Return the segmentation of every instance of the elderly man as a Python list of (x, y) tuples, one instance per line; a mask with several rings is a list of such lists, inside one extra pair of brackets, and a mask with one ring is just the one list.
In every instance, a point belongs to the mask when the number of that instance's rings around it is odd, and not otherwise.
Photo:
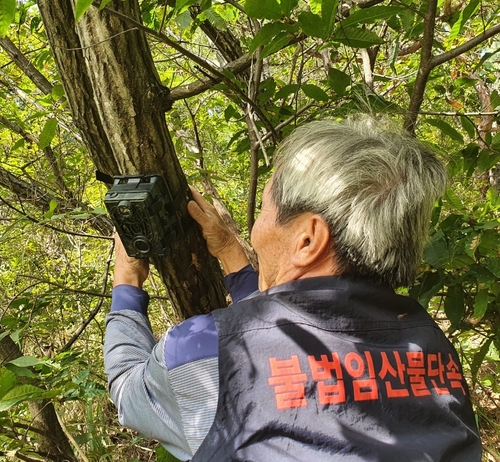
[(190, 213), (201, 226), (211, 253), (219, 258), (227, 275), (225, 279), (234, 302), (230, 307), (192, 318), (170, 329), (157, 344), (147, 320), (147, 295), (141, 288), (149, 272), (146, 262), (128, 258), (118, 240), (112, 307), (107, 322), (105, 361), (111, 395), (117, 406), (121, 423), (161, 442), (177, 459), (197, 461), (333, 461), (480, 462), (481, 447), (466, 384), (456, 352), (435, 323), (418, 303), (393, 291), (413, 281), (428, 231), (431, 209), (446, 185), (445, 170), (433, 153), (417, 141), (369, 118), (339, 122), (314, 122), (297, 129), (276, 151), (274, 175), (264, 189), (261, 211), (250, 236), (259, 261), (258, 290), (256, 276), (240, 246), (221, 221), (213, 207), (194, 190), (194, 200), (187, 205)]

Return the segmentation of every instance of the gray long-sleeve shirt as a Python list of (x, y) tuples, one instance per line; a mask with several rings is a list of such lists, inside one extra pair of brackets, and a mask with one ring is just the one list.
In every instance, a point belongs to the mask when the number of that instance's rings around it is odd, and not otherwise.
[[(106, 320), (106, 335), (104, 348), (105, 371), (108, 376), (109, 392), (118, 409), (119, 420), (123, 425), (136, 430), (145, 436), (157, 440), (179, 460), (189, 460), (201, 444), (213, 422), (217, 406), (218, 388), (218, 339), (212, 315), (195, 316), (169, 329), (158, 342), (153, 335), (147, 314), (149, 297), (146, 292), (133, 286), (119, 285), (113, 289), (111, 311)], [(235, 302), (257, 289), (257, 278), (250, 266), (225, 278), (225, 282)]]

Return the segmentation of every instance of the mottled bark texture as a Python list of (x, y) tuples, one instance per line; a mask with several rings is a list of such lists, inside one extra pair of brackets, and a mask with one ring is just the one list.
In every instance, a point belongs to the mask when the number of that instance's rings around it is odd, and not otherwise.
[[(174, 196), (179, 191), (187, 191), (187, 183), (176, 155), (165, 120), (165, 113), (169, 109), (168, 89), (161, 85), (144, 32), (131, 27), (115, 16), (91, 7), (75, 25), (74, 18), (74, 0), (37, 0), (46, 31), (75, 122), (83, 137), (97, 169), (109, 175), (157, 173), (163, 174)], [(186, 222), (190, 222), (185, 239), (173, 245), (171, 256), (155, 262), (168, 291), (176, 315), (181, 319), (217, 308), (226, 304), (220, 267), (217, 261), (208, 254), (204, 241), (197, 227), (187, 216), (187, 195), (183, 195), (181, 211)], [(140, 22), (138, 0), (114, 0), (106, 6)]]

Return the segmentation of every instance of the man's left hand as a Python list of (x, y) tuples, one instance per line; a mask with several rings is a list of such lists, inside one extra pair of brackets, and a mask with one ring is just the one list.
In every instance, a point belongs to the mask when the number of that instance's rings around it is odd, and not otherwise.
[(129, 257), (117, 232), (115, 234), (115, 255), (114, 286), (125, 284), (137, 287), (142, 288), (143, 284), (149, 275), (149, 263), (148, 259), (137, 259), (133, 257)]

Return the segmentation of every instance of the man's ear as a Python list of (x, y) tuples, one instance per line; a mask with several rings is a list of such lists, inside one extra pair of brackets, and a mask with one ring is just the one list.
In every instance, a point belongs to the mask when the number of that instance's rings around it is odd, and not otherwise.
[(326, 259), (331, 265), (331, 239), (329, 227), (325, 220), (319, 214), (305, 213), (297, 218), (295, 223), (293, 248), (291, 254), (291, 262), (295, 267), (302, 268), (308, 267), (321, 263)]

